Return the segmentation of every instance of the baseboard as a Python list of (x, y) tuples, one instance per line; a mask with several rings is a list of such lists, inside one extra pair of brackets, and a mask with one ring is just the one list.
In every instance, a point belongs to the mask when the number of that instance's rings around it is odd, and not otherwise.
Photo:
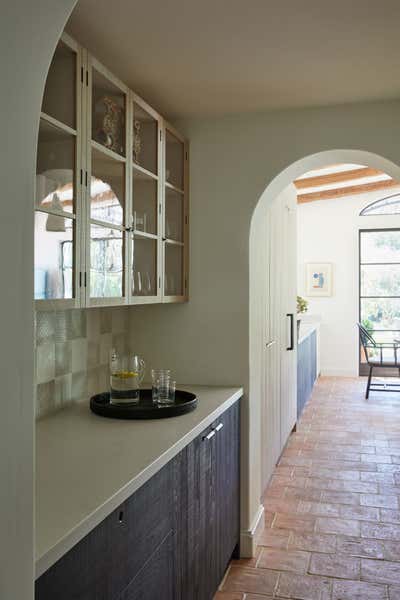
[(257, 546), (257, 542), (260, 535), (264, 529), (264, 506), (260, 505), (258, 509), (257, 513), (252, 526), (250, 530), (241, 531), (240, 536), (240, 556), (243, 558), (251, 558), (255, 556)]

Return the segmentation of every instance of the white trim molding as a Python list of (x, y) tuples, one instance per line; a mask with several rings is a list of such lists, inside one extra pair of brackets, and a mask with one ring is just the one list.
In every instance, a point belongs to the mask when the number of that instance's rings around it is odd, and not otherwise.
[(256, 552), (257, 544), (259, 537), (263, 531), (265, 526), (264, 515), (265, 510), (263, 505), (260, 505), (252, 525), (251, 529), (247, 530), (242, 530), (240, 534), (240, 556), (243, 558), (250, 558), (254, 557)]

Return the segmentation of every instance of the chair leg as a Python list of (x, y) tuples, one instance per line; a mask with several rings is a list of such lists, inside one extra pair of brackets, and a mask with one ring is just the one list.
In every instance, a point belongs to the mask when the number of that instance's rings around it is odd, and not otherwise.
[(370, 390), (371, 382), (373, 368), (371, 365), (370, 368), (368, 378), (366, 393), (365, 398), (367, 399), (369, 398), (369, 394)]

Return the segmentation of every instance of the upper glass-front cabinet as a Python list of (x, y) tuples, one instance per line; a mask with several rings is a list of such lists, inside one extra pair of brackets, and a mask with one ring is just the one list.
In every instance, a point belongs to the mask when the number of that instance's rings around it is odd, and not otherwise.
[(188, 257), (188, 217), (187, 194), (187, 174), (188, 152), (184, 138), (168, 124), (165, 128), (164, 201), (163, 269), (164, 273), (163, 290), (163, 300), (167, 302), (183, 301), (187, 299), (188, 287), (187, 261)]
[(88, 61), (87, 100), (87, 131), (86, 169), (87, 175), (86, 190), (88, 225), (87, 229), (89, 241), (86, 245), (87, 268), (86, 305), (107, 305), (124, 303), (126, 299), (126, 269), (127, 261), (126, 250), (128, 179), (127, 153), (128, 141), (127, 129), (128, 113), (128, 89), (90, 55)]
[(81, 244), (77, 243), (80, 236), (81, 226), (81, 197), (78, 176), (80, 172), (81, 116), (81, 89), (79, 76), (81, 64), (81, 53), (78, 45), (64, 34), (57, 47), (49, 71), (44, 93), (39, 127), (36, 172), (35, 218), (35, 287), (35, 300), (39, 300), (44, 307), (56, 300), (65, 307), (73, 307), (80, 304), (80, 289), (78, 283)]
[(63, 35), (54, 54), (45, 87), (38, 139), (35, 215), (35, 297), (38, 307), (46, 308), (49, 302), (57, 302), (57, 307), (97, 306), (167, 302), (181, 302), (187, 300), (188, 268), (187, 148), (185, 141), (174, 128), (166, 124), (160, 115), (68, 36)]

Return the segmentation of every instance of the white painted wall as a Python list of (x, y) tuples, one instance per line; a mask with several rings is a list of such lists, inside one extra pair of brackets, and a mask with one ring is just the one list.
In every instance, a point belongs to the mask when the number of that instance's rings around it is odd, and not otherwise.
[[(359, 216), (360, 211), (371, 202), (400, 190), (400, 187), (386, 192), (373, 192), (362, 195), (350, 196), (334, 200), (327, 200), (298, 205), (298, 286), (299, 294), (307, 298), (310, 304), (306, 319), (316, 316), (321, 319), (320, 344), (321, 373), (325, 375), (358, 376), (358, 336), (355, 325), (359, 318), (358, 307), (359, 298), (358, 229), (394, 227), (400, 227), (400, 216)], [(305, 283), (305, 265), (309, 262), (327, 262), (333, 264), (333, 293), (331, 297), (316, 298), (306, 296)]]
[[(315, 153), (327, 152), (336, 148), (357, 148), (388, 158), (390, 162), (371, 157), (372, 165), (398, 176), (400, 172), (393, 164), (399, 159), (397, 139), (400, 132), (400, 102), (357, 104), (326, 108), (275, 112), (217, 119), (184, 121), (176, 124), (191, 140), (191, 195), (190, 302), (182, 306), (137, 307), (131, 313), (131, 328), (134, 347), (145, 356), (149, 364), (171, 367), (180, 383), (188, 381), (211, 384), (243, 384), (246, 391), (242, 412), (242, 530), (252, 528), (260, 503), (260, 449), (256, 431), (259, 414), (258, 400), (249, 396), (250, 367), (249, 360), (249, 240), (250, 224), (255, 207), (266, 189), (263, 202), (271, 201), (291, 182), (307, 170), (327, 164), (327, 159)], [(339, 152), (329, 154), (329, 160), (366, 163), (366, 158)], [(297, 162), (305, 156), (311, 157), (305, 162)]]
[(0, 600), (30, 600), (33, 596), (33, 476), (34, 448), (33, 443), (34, 407), (33, 372), (33, 206), (35, 162), (39, 113), (46, 74), (56, 43), (70, 11), (75, 3), (73, 0), (14, 0), (1, 2), (0, 37), (0, 76), (2, 92), (0, 96), (0, 125), (3, 139), (0, 166), (1, 197), (0, 250), (1, 291), (0, 296), (0, 326), (2, 345), (0, 360), (1, 394), (0, 448)]

